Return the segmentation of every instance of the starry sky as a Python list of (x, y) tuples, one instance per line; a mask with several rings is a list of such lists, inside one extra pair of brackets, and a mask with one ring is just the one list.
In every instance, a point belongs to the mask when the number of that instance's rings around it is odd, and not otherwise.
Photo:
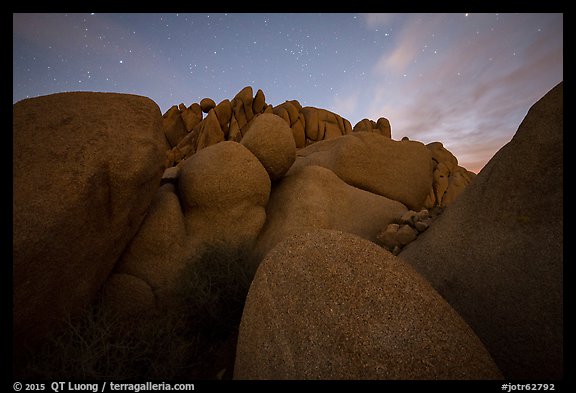
[(458, 158), (460, 165), (477, 173), (496, 152), (511, 139), (531, 105), (563, 79), (563, 14), (483, 14), (467, 13), (431, 14), (357, 14), (345, 13), (314, 14), (258, 13), (180, 14), (141, 13), (124, 14), (13, 14), (13, 103), (29, 97), (67, 91), (95, 91), (137, 94), (149, 97), (158, 104), (162, 113), (181, 102), (187, 106), (208, 96), (216, 102), (232, 98), (245, 86), (263, 90), (268, 104), (276, 105), (296, 98), (302, 105), (328, 109), (349, 120), (353, 126), (362, 119), (389, 118), (392, 128), (392, 138), (398, 140), (405, 136), (424, 143), (439, 141)]

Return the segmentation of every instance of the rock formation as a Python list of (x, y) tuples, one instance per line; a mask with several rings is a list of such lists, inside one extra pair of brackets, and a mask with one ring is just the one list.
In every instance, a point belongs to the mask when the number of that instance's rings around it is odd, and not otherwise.
[(13, 108), (13, 240), (14, 355), (22, 355), (26, 346), (32, 347), (57, 328), (67, 314), (73, 314), (92, 301), (131, 239), (137, 231), (157, 190), (164, 168), (165, 152), (169, 147), (162, 131), (162, 117), (158, 106), (148, 98), (126, 94), (77, 92), (56, 94), (20, 101)]
[(502, 376), (480, 340), (453, 309), (407, 264), (373, 243), (340, 231), (316, 230), (286, 238), (270, 252), (260, 266), (250, 288), (240, 326), (234, 374), (235, 379), (498, 379)]
[(355, 132), (359, 132), (363, 131), (368, 132), (375, 132), (387, 137), (391, 139), (391, 128), (389, 120), (381, 116), (376, 123), (375, 121), (368, 119), (364, 119), (357, 123), (354, 127), (352, 131)]
[(458, 196), (475, 178), (476, 174), (458, 165), (458, 161), (456, 157), (444, 147), (441, 142), (433, 142), (426, 145), (432, 154), (433, 166), (433, 185), (425, 202), (424, 207), (429, 209), (436, 206), (445, 207), (451, 204)]
[[(389, 120), (383, 117), (375, 121), (366, 118), (360, 121), (352, 128), (349, 121), (334, 113), (321, 108), (304, 107), (296, 100), (290, 100), (275, 106), (267, 105), (263, 91), (259, 89), (254, 97), (252, 87), (246, 86), (231, 100), (224, 100), (217, 105), (213, 100), (206, 98), (187, 107), (183, 104), (171, 107), (164, 115), (164, 131), (172, 149), (167, 154), (166, 167), (177, 165), (200, 149), (225, 140), (240, 142), (244, 137), (252, 121), (263, 113), (272, 113), (283, 119), (289, 125), (297, 150), (316, 143), (354, 133), (372, 132), (391, 139), (391, 128)], [(439, 142), (432, 142), (425, 146), (430, 150), (432, 161), (432, 182), (428, 189), (427, 195), (423, 203), (418, 202), (420, 208), (446, 207), (454, 201), (466, 186), (470, 184), (476, 175), (460, 166), (456, 157)], [(206, 118), (202, 119), (202, 112), (208, 113)], [(406, 136), (401, 142), (410, 142)], [(417, 208), (413, 205), (409, 208)]]
[[(275, 106), (266, 103), (265, 92), (246, 86), (232, 98), (218, 102), (206, 97), (198, 103), (174, 105), (162, 115), (155, 103), (144, 97), (110, 93), (64, 93), (21, 101), (13, 109), (14, 258), (14, 351), (27, 357), (26, 347), (32, 351), (52, 333), (58, 333), (65, 317), (91, 303), (141, 322), (178, 309), (178, 282), (186, 273), (197, 274), (203, 250), (222, 244), (234, 255), (239, 249), (250, 252), (236, 267), (251, 265), (245, 290), (259, 261), (264, 259), (251, 289), (241, 330), (236, 373), (237, 378), (306, 378), (477, 379), (501, 377), (474, 330), (508, 378), (552, 378), (560, 375), (561, 314), (561, 208), (562, 168), (555, 149), (561, 145), (561, 117), (549, 101), (557, 100), (558, 90), (533, 108), (515, 139), (499, 153), (478, 177), (459, 165), (456, 157), (439, 142), (425, 144), (407, 139), (393, 140), (388, 119), (363, 119), (355, 125), (335, 113), (289, 100)], [(234, 335), (216, 345), (224, 358), (233, 356)], [(432, 285), (427, 282), (396, 255), (408, 260)], [(546, 196), (533, 192), (534, 187), (546, 190)], [(499, 341), (500, 330), (507, 342)]]
[(548, 93), (530, 109), (511, 141), (499, 150), (474, 180), (436, 221), (432, 227), (398, 255), (420, 272), (469, 324), (487, 347), (506, 379), (539, 380), (563, 378), (563, 87), (562, 82)]
[(422, 143), (414, 141), (399, 142), (378, 134), (369, 132), (357, 132), (338, 138), (319, 142), (298, 151), (296, 160), (289, 173), (307, 165), (316, 165), (325, 167), (331, 170), (347, 183), (354, 186), (400, 202), (412, 209), (418, 210), (422, 207), (432, 185), (432, 161), (430, 152)]
[(375, 241), (379, 230), (388, 223), (398, 219), (407, 211), (406, 207), (399, 202), (387, 198), (352, 186), (346, 183), (330, 170), (319, 166), (304, 166), (285, 177), (273, 188), (267, 208), (267, 221), (258, 238), (257, 245), (258, 254), (264, 255), (280, 241), (287, 236), (304, 232), (314, 228), (339, 230), (354, 234), (371, 241)]
[[(268, 201), (271, 186), (268, 174), (256, 157), (245, 147), (235, 142), (227, 141), (205, 148), (185, 161), (179, 170), (177, 188), (171, 182), (161, 187), (146, 219), (118, 262), (114, 274), (122, 276), (130, 275), (139, 279), (149, 286), (158, 301), (155, 305), (161, 306), (170, 300), (172, 286), (185, 266), (193, 261), (193, 257), (205, 246), (218, 242), (234, 247), (246, 244), (253, 244), (266, 219), (265, 207)], [(143, 296), (141, 304), (135, 304), (134, 295), (129, 294), (135, 284), (126, 280), (121, 282), (116, 278), (106, 286), (105, 302), (117, 310), (133, 309), (138, 312), (145, 312), (149, 303), (148, 295)]]

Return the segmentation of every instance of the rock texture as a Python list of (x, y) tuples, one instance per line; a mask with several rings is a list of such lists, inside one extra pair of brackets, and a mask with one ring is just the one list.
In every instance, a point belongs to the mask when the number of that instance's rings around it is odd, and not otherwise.
[(501, 375), (481, 342), (452, 308), (408, 265), (373, 243), (344, 232), (318, 230), (290, 237), (276, 246), (260, 265), (250, 289), (241, 321), (234, 374), (234, 379), (498, 379)]
[(369, 132), (375, 132), (387, 137), (391, 139), (391, 128), (389, 120), (383, 117), (380, 117), (377, 122), (366, 118), (357, 123), (354, 127), (352, 131), (355, 132), (362, 132), (360, 131)]
[[(26, 357), (51, 334), (63, 333), (60, 322), (85, 306), (98, 305), (128, 318), (128, 322), (143, 321), (183, 310), (196, 310), (191, 318), (214, 317), (202, 306), (190, 307), (179, 292), (186, 274), (204, 274), (204, 261), (212, 266), (211, 254), (202, 253), (215, 247), (250, 251), (250, 258), (242, 258), (240, 274), (252, 275), (254, 266), (276, 245), (287, 237), (321, 229), (339, 230), (382, 245), (396, 255), (431, 224), (421, 207), (441, 209), (457, 200), (473, 178), (439, 142), (426, 145), (410, 140), (392, 141), (390, 122), (383, 116), (375, 122), (365, 118), (354, 127), (338, 114), (291, 100), (275, 106), (266, 103), (264, 92), (247, 85), (232, 98), (217, 102), (207, 97), (198, 103), (174, 105), (161, 116), (157, 105), (145, 97), (108, 93), (65, 93), (25, 100), (14, 105), (13, 127), (14, 225), (14, 349), (23, 359), (14, 358), (15, 370), (27, 361)], [(402, 358), (395, 342), (387, 341), (386, 352), (402, 362), (388, 371), (376, 368), (365, 374), (357, 368), (342, 376), (363, 375), (400, 378), (415, 364), (411, 345)], [(426, 364), (416, 378), (479, 375), (474, 367), (463, 369)], [(393, 315), (388, 339), (402, 330), (404, 316)], [(231, 359), (232, 335), (218, 345), (225, 359)], [(349, 342), (348, 350), (363, 356), (368, 341)], [(228, 301), (221, 298), (207, 300), (208, 304)], [(405, 312), (396, 302), (393, 310)]]
[(123, 94), (78, 92), (57, 94), (20, 101), (13, 106), (13, 241), (14, 354), (21, 354), (25, 346), (32, 346), (53, 330), (65, 315), (75, 312), (92, 300), (140, 225), (159, 185), (164, 169), (165, 151), (169, 148), (162, 130), (162, 117), (158, 106), (148, 98)]
[(272, 181), (279, 179), (287, 172), (295, 160), (296, 154), (296, 147), (291, 129), (282, 118), (273, 114), (267, 113), (259, 116), (254, 120), (240, 143), (249, 149), (260, 161), (268, 173)]
[(409, 208), (415, 210), (421, 209), (432, 185), (432, 161), (430, 152), (421, 142), (409, 141), (398, 142), (373, 132), (358, 132), (327, 141), (320, 142), (298, 151), (297, 158), (289, 173), (303, 166), (310, 165), (316, 165), (325, 167), (331, 170), (347, 183), (351, 185), (386, 197), (401, 202)]
[[(254, 98), (252, 95), (252, 87), (246, 86), (231, 100), (224, 100), (217, 105), (211, 98), (203, 98), (200, 103), (193, 103), (188, 109), (182, 104), (178, 107), (174, 106), (163, 116), (167, 118), (180, 118), (186, 126), (186, 134), (180, 131), (176, 132), (169, 128), (164, 130), (166, 134), (171, 136), (170, 141), (172, 148), (167, 154), (167, 166), (178, 165), (185, 159), (190, 157), (198, 151), (204, 148), (223, 141), (231, 141), (240, 142), (254, 118), (266, 111), (265, 95), (260, 89)], [(206, 117), (202, 119), (202, 112), (207, 113)]]
[(188, 235), (180, 201), (175, 186), (171, 184), (164, 184), (157, 192), (148, 213), (138, 231), (123, 253), (115, 267), (113, 273), (106, 282), (103, 291), (103, 304), (110, 310), (117, 312), (121, 315), (132, 316), (144, 315), (149, 312), (154, 312), (156, 307), (160, 305), (157, 300), (163, 301), (163, 293), (167, 291), (194, 252), (187, 247)]
[(349, 185), (336, 176), (333, 172), (325, 168), (317, 166), (304, 166), (289, 176), (285, 176), (273, 189), (269, 202), (266, 208), (267, 221), (258, 238), (257, 248), (259, 255), (264, 255), (281, 240), (287, 236), (304, 232), (313, 228), (335, 229), (355, 234), (371, 241), (375, 241), (379, 230), (388, 223), (398, 219), (407, 211), (406, 207), (400, 203), (370, 192), (365, 191)]
[(417, 239), (418, 235), (428, 229), (433, 219), (427, 209), (423, 209), (418, 212), (411, 210), (406, 212), (397, 220), (387, 225), (377, 236), (375, 242), (395, 255), (398, 255), (402, 248)]
[(458, 160), (452, 153), (445, 148), (441, 142), (433, 142), (426, 145), (432, 154), (433, 166), (433, 184), (428, 196), (423, 206), (429, 209), (435, 207), (446, 207), (455, 201), (460, 194), (475, 178), (476, 174), (458, 165)]
[(542, 380), (563, 378), (563, 86), (562, 82), (549, 92), (531, 108), (511, 141), (499, 150), (471, 184), (431, 227), (401, 253), (400, 257), (417, 269), (462, 316), (480, 337), (507, 379)]
[[(164, 131), (171, 147), (167, 154), (166, 167), (176, 166), (203, 148), (224, 141), (241, 142), (253, 122), (263, 114), (273, 114), (283, 119), (290, 129), (297, 150), (322, 141), (329, 140), (354, 133), (375, 133), (391, 139), (391, 127), (388, 119), (381, 117), (376, 121), (365, 118), (357, 123), (353, 128), (348, 120), (330, 111), (310, 106), (304, 107), (296, 100), (288, 100), (276, 106), (266, 105), (264, 92), (260, 88), (254, 96), (252, 86), (246, 86), (231, 100), (224, 100), (217, 105), (213, 100), (204, 97), (199, 104), (194, 102), (188, 108), (183, 104), (170, 108), (164, 115)], [(430, 152), (432, 160), (432, 181), (428, 188), (428, 192), (422, 203), (418, 201), (418, 205), (409, 205), (411, 209), (445, 207), (455, 201), (460, 193), (472, 182), (476, 174), (458, 165), (458, 159), (439, 142), (433, 142), (426, 145)], [(282, 175), (270, 174), (274, 181)], [(401, 142), (410, 142), (407, 137), (403, 137)], [(251, 144), (259, 138), (251, 137)], [(202, 112), (208, 113), (206, 117), (202, 119)], [(263, 142), (269, 146), (271, 141)]]
[[(227, 141), (202, 149), (184, 162), (178, 173), (177, 187), (173, 184), (166, 184), (161, 187), (142, 226), (124, 253), (115, 270), (115, 274), (131, 275), (147, 283), (155, 294), (158, 306), (162, 306), (170, 296), (170, 291), (180, 272), (203, 247), (218, 242), (233, 248), (253, 244), (266, 219), (265, 209), (270, 193), (271, 183), (268, 174), (257, 158), (245, 147), (235, 142)], [(126, 301), (134, 302), (135, 295), (128, 295), (133, 286), (119, 287), (121, 283), (114, 283), (114, 291), (108, 291), (106, 302), (116, 309), (127, 309)], [(142, 305), (148, 304), (148, 299), (143, 297)], [(139, 309), (133, 304), (131, 309)]]

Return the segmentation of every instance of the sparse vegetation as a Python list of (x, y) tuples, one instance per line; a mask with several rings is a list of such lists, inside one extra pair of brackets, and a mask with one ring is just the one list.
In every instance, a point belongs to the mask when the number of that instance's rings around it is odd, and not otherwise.
[(253, 257), (249, 246), (233, 248), (226, 244), (218, 243), (209, 246), (191, 260), (174, 289), (174, 296), (182, 301), (160, 312), (136, 318), (128, 318), (108, 312), (98, 303), (92, 305), (75, 318), (66, 320), (66, 327), (60, 334), (50, 338), (28, 363), (22, 376), (51, 379), (111, 379), (118, 380), (136, 378), (159, 379), (207, 379), (231, 376), (235, 354), (237, 332), (248, 290), (259, 261)]

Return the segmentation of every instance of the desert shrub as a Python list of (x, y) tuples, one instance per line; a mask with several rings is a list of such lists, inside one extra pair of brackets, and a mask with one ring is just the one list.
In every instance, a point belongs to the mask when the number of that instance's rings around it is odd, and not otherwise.
[(74, 318), (68, 318), (63, 329), (56, 335), (48, 338), (43, 346), (38, 349), (20, 374), (24, 377), (44, 379), (83, 380), (117, 380), (138, 378), (155, 379), (215, 378), (222, 369), (232, 370), (234, 358), (237, 332), (247, 292), (258, 265), (248, 246), (232, 247), (223, 243), (215, 243), (206, 247), (187, 264), (174, 291), (181, 305), (167, 308), (157, 313), (150, 313), (137, 318), (129, 318), (109, 312), (97, 302), (84, 310)]
[(186, 267), (182, 273), (180, 281), (175, 291), (188, 309), (187, 313), (198, 317), (196, 324), (202, 333), (218, 338), (222, 338), (232, 333), (238, 327), (248, 291), (258, 265), (258, 261), (252, 253), (252, 249), (248, 246), (234, 247), (219, 242), (210, 244), (203, 249)]
[(187, 330), (185, 318), (174, 313), (151, 315), (144, 319), (130, 320), (106, 311), (98, 303), (82, 311), (74, 318), (68, 318), (63, 329), (59, 333), (48, 338), (43, 346), (36, 351), (27, 366), (26, 374), (31, 377), (53, 379), (125, 379), (142, 377), (159, 378), (176, 378), (187, 365), (187, 359), (193, 359), (198, 347), (192, 331)]

